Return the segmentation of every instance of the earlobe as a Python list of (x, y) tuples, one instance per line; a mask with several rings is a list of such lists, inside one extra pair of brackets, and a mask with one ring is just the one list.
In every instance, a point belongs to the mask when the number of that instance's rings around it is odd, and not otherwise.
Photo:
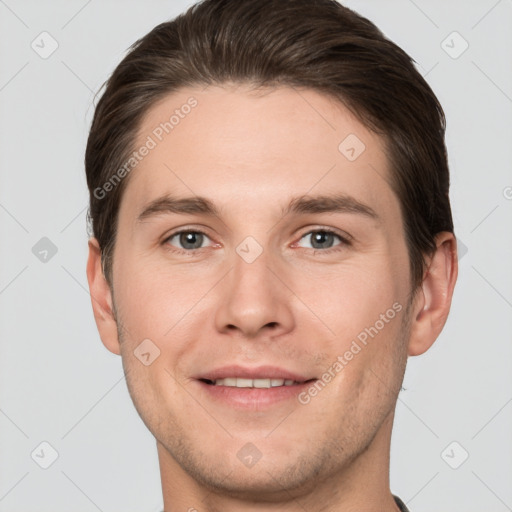
[(103, 273), (101, 258), (101, 251), (97, 239), (91, 238), (88, 243), (89, 249), (89, 253), (87, 265), (87, 276), (93, 311), (97, 327), (102, 341), (106, 348), (115, 354), (120, 355), (120, 348), (117, 327), (117, 322), (114, 314), (111, 290), (109, 285)]
[(453, 233), (441, 232), (436, 237), (436, 250), (428, 262), (428, 267), (421, 285), (421, 289), (417, 291), (412, 309), (411, 332), (408, 348), (408, 354), (412, 356), (421, 354), (427, 351), (437, 338), (445, 325), (450, 308), (455, 284), (458, 272), (458, 266), (456, 240)]

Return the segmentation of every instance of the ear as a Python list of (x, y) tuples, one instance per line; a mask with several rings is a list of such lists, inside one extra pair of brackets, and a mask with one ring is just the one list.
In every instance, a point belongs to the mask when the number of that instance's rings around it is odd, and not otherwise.
[(419, 355), (427, 351), (438, 337), (446, 322), (450, 308), (454, 288), (458, 272), (458, 265), (456, 239), (453, 233), (441, 232), (436, 237), (436, 250), (427, 263), (428, 267), (423, 279), (420, 289), (416, 291), (412, 307), (411, 334), (408, 347), (408, 354), (412, 356)]
[(120, 355), (120, 348), (117, 327), (117, 322), (113, 310), (113, 305), (110, 287), (103, 273), (101, 258), (101, 252), (97, 238), (91, 238), (88, 243), (89, 249), (89, 253), (87, 265), (87, 276), (93, 311), (97, 327), (102, 341), (106, 348), (115, 354)]

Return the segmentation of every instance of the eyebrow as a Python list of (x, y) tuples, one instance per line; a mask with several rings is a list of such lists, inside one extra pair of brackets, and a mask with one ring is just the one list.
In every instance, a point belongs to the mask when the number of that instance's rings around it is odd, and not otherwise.
[[(337, 194), (338, 195), (301, 196), (293, 198), (286, 207), (282, 209), (282, 216), (293, 214), (345, 213), (354, 213), (378, 220), (379, 216), (372, 208), (350, 196)], [(140, 222), (157, 215), (170, 213), (181, 214), (200, 214), (210, 216), (219, 216), (219, 211), (211, 201), (201, 196), (192, 197), (176, 198), (169, 195), (165, 195), (152, 201), (145, 206), (137, 219)]]
[(212, 202), (205, 198), (199, 196), (195, 197), (175, 198), (167, 195), (151, 201), (148, 205), (147, 204), (137, 218), (139, 222), (151, 217), (166, 213), (187, 214), (200, 214), (212, 216), (218, 216), (218, 211)]
[(302, 196), (292, 199), (287, 207), (283, 211), (283, 216), (292, 213), (300, 214), (337, 213), (354, 213), (363, 215), (378, 221), (379, 217), (371, 207), (361, 202), (350, 196), (342, 194), (335, 194), (337, 195)]

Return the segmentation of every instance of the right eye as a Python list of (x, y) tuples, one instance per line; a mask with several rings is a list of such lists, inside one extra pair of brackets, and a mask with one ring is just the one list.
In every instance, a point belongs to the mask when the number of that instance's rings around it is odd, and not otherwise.
[(195, 230), (181, 230), (170, 235), (163, 243), (175, 247), (180, 250), (189, 252), (191, 251), (200, 249), (209, 246), (202, 244), (210, 238), (205, 233)]

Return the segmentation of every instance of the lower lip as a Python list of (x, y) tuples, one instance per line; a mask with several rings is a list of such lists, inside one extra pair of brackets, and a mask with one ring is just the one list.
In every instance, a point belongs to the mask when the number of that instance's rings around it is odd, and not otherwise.
[(235, 408), (244, 409), (259, 409), (273, 405), (280, 402), (293, 399), (298, 400), (297, 396), (304, 391), (316, 381), (314, 380), (303, 383), (290, 386), (278, 386), (267, 388), (241, 388), (226, 386), (219, 386), (208, 384), (202, 381), (198, 380), (197, 381), (201, 388), (210, 398)]

